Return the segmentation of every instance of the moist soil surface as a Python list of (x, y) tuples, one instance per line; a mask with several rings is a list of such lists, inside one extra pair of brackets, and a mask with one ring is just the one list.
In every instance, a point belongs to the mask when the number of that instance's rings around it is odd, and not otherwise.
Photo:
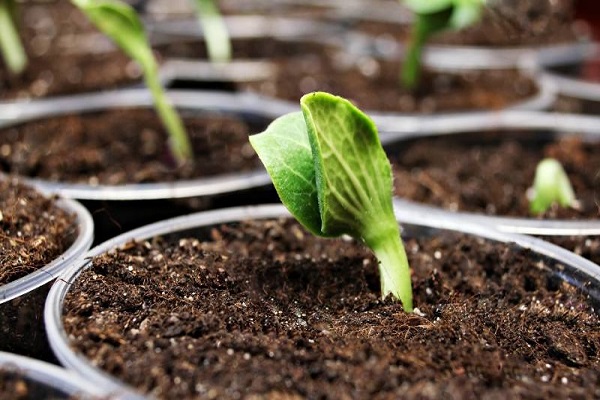
[(388, 150), (393, 167), (395, 192), (397, 196), (455, 211), (465, 211), (504, 216), (530, 217), (527, 194), (528, 188), (532, 185), (537, 164), (545, 157), (553, 157), (560, 161), (569, 177), (578, 201), (577, 208), (553, 208), (538, 217), (548, 219), (596, 219), (600, 217), (600, 208), (598, 204), (600, 183), (600, 143), (586, 142), (576, 135), (568, 135), (551, 140), (551, 133), (543, 132), (538, 135), (530, 132), (489, 132), (485, 133), (453, 135), (449, 137), (422, 138), (401, 143)]
[[(443, 44), (463, 46), (502, 47), (537, 46), (567, 43), (577, 40), (578, 34), (574, 22), (574, 0), (551, 1), (545, 0), (530, 0), (526, 1), (508, 0), (484, 7), (481, 20), (472, 26), (459, 30), (447, 30), (433, 35), (430, 41), (433, 44)], [(381, 38), (389, 38), (402, 43), (408, 42), (410, 35), (410, 25), (406, 25), (374, 21), (361, 20), (360, 15), (355, 24), (356, 29)]]
[(213, 114), (193, 117), (185, 112), (181, 113), (191, 140), (196, 162), (177, 167), (168, 150), (167, 135), (155, 112), (150, 109), (119, 109), (98, 113), (61, 116), (45, 120), (36, 121), (5, 129), (0, 132), (0, 171), (55, 181), (116, 185), (130, 183), (161, 182), (196, 178), (257, 169), (260, 163), (248, 141), (248, 134), (259, 132), (264, 126), (253, 128), (239, 118)]
[(74, 216), (68, 213), (57, 206), (54, 199), (45, 197), (30, 187), (22, 185), (16, 180), (3, 177), (0, 181), (0, 261), (0, 285), (6, 284), (29, 274), (44, 266), (64, 252), (73, 242), (77, 234), (77, 227)]
[(141, 81), (140, 69), (125, 54), (116, 50), (109, 40), (96, 30), (82, 13), (68, 0), (59, 0), (41, 1), (33, 0), (18, 3), (18, 23), (20, 35), (29, 59), (28, 65), (23, 73), (17, 76), (10, 73), (0, 57), (0, 100), (6, 100), (30, 98), (86, 92), (101, 89), (108, 89)]
[(596, 398), (600, 396), (600, 322), (583, 296), (574, 287), (547, 271), (549, 263), (524, 250), (458, 234), (413, 238), (405, 231), (405, 244), (413, 272), (416, 313), (405, 313), (398, 302), (380, 299), (376, 259), (363, 247), (350, 240), (314, 238), (292, 221), (271, 220), (208, 228), (198, 232), (130, 244), (95, 258), (91, 266), (74, 283), (65, 301), (63, 319), (72, 347), (101, 368), (138, 389), (162, 398), (287, 399), (315, 398), (495, 399)]

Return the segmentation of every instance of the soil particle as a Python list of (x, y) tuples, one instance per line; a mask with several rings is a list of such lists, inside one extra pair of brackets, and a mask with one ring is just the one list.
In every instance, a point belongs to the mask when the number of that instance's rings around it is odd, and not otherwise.
[(22, 376), (17, 369), (12, 368), (8, 369), (0, 368), (0, 400), (48, 400), (71, 399), (68, 395), (56, 389), (51, 388), (46, 385), (35, 382)]
[(396, 301), (380, 299), (376, 260), (363, 246), (346, 239), (326, 240), (313, 237), (292, 221), (273, 220), (227, 225), (128, 245), (97, 257), (73, 286), (66, 299), (63, 319), (72, 346), (101, 368), (145, 392), (164, 398), (326, 398), (403, 399), (592, 398), (600, 397), (600, 322), (578, 290), (548, 271), (548, 261), (506, 245), (451, 233), (414, 239), (407, 230), (405, 244), (413, 272), (416, 313), (407, 314)]

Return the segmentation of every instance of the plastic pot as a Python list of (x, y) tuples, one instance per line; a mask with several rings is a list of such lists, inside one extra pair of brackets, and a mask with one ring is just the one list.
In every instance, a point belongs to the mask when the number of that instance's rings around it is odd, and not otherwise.
[(567, 111), (596, 115), (600, 110), (600, 44), (594, 43), (588, 50), (578, 66), (574, 69), (569, 64), (563, 63), (555, 65), (545, 65), (545, 57), (540, 56), (536, 59), (529, 60), (530, 64), (537, 62), (540, 66), (542, 76), (550, 81), (555, 85), (558, 95), (565, 98), (561, 103), (557, 103), (556, 108), (560, 111), (566, 110)]
[(37, 360), (8, 353), (0, 352), (0, 374), (7, 374), (22, 379), (28, 386), (26, 394), (18, 393), (5, 393), (6, 397), (17, 396), (20, 398), (35, 399), (68, 399), (72, 398), (85, 399), (92, 399), (105, 398), (112, 395), (117, 395), (117, 393), (110, 393), (72, 373), (56, 366)]
[[(393, 118), (384, 118), (379, 121), (380, 129), (389, 133), (383, 135), (389, 139), (386, 135), (395, 136), (398, 141), (446, 135), (455, 135), (459, 133), (475, 132), (483, 134), (501, 130), (537, 131), (550, 132), (559, 135), (565, 132), (575, 132), (587, 139), (597, 141), (600, 134), (600, 121), (596, 118), (570, 114), (554, 114), (534, 112), (507, 111), (502, 113), (492, 114), (480, 114), (444, 116), (415, 120), (416, 124), (411, 127), (413, 132), (409, 133), (400, 125), (402, 121), (394, 122)], [(486, 215), (468, 212), (453, 212), (422, 204), (418, 204), (406, 199), (396, 199), (396, 204), (400, 207), (411, 204), (433, 213), (451, 213), (460, 218), (473, 220), (494, 225), (503, 231), (539, 235), (600, 235), (600, 220), (545, 220), (530, 218), (517, 218)], [(403, 130), (394, 134), (394, 125)]]
[[(88, 208), (94, 212), (97, 240), (104, 240), (122, 229), (127, 230), (155, 220), (190, 212), (190, 206), (182, 200), (175, 203), (175, 199), (195, 199), (202, 208), (214, 200), (213, 206), (221, 206), (242, 201), (249, 203), (258, 201), (253, 197), (272, 196), (270, 178), (260, 165), (256, 170), (242, 173), (229, 173), (198, 179), (167, 182), (114, 185), (93, 185), (50, 181), (31, 178), (25, 179), (48, 192), (83, 201)], [(152, 98), (146, 89), (132, 89), (34, 101), (27, 104), (7, 104), (0, 107), (5, 120), (0, 120), (0, 128), (6, 129), (17, 124), (67, 114), (84, 113), (121, 108), (152, 108)], [(170, 92), (169, 96), (176, 108), (196, 116), (207, 111), (239, 116), (246, 121), (268, 122), (280, 115), (293, 110), (289, 104), (262, 98), (256, 95), (239, 95), (220, 92)], [(123, 227), (118, 227), (113, 220), (117, 220)]]
[[(402, 222), (404, 235), (431, 235), (436, 236), (447, 230), (453, 231), (514, 245), (546, 258), (549, 268), (559, 273), (560, 279), (565, 279), (585, 292), (593, 306), (600, 305), (600, 276), (596, 266), (566, 250), (532, 237), (504, 233), (491, 229), (487, 225), (477, 224), (450, 214), (438, 215), (431, 215), (419, 208), (408, 206), (396, 210), (397, 219)], [(85, 358), (71, 349), (62, 321), (62, 309), (64, 298), (81, 272), (89, 266), (91, 260), (87, 259), (74, 263), (71, 267), (53, 287), (46, 302), (45, 315), (46, 325), (52, 347), (61, 363), (69, 369), (76, 371), (85, 377), (109, 389), (120, 390), (128, 389), (126, 385), (94, 366)], [(217, 210), (199, 213), (160, 222), (123, 234), (96, 247), (88, 253), (89, 258), (99, 255), (134, 239), (143, 240), (159, 235), (189, 231), (186, 235), (193, 235), (193, 229), (248, 219), (257, 219), (274, 218), (289, 215), (282, 205), (264, 205), (252, 207)]]
[(93, 242), (94, 228), (92, 217), (82, 205), (73, 200), (59, 199), (56, 204), (67, 212), (76, 216), (77, 236), (74, 241), (67, 250), (45, 266), (23, 277), (4, 285), (0, 286), (0, 331), (2, 338), (0, 342), (0, 350), (18, 353), (49, 360), (53, 360), (52, 354), (49, 350), (43, 325), (42, 314), (44, 301), (52, 283), (68, 265), (84, 255)]

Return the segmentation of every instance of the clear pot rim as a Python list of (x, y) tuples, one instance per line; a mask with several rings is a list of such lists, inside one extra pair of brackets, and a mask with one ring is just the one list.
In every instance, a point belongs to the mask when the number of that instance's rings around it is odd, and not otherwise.
[[(281, 217), (290, 215), (283, 205), (266, 205), (230, 208), (197, 213), (162, 221), (124, 233), (97, 246), (90, 251), (85, 258), (78, 261), (71, 266), (52, 287), (46, 301), (44, 318), (50, 345), (57, 357), (64, 366), (111, 390), (124, 391), (134, 390), (108, 374), (93, 366), (82, 356), (74, 352), (68, 344), (68, 338), (62, 323), (62, 305), (70, 286), (77, 278), (83, 269), (89, 265), (91, 257), (102, 253), (133, 239), (144, 239), (154, 236), (202, 226), (235, 221), (242, 219), (257, 219)], [(596, 302), (600, 301), (600, 269), (594, 264), (567, 250), (533, 237), (508, 233), (492, 229), (490, 226), (467, 221), (449, 214), (439, 215), (432, 215), (420, 210), (396, 208), (396, 217), (401, 223), (461, 232), (519, 246), (555, 260), (563, 268), (562, 277), (568, 276), (569, 281), (585, 289), (590, 297)], [(573, 274), (568, 275), (566, 270)]]
[[(77, 236), (72, 244), (65, 251), (43, 267), (25, 276), (1, 286), (0, 287), (0, 305), (15, 298), (23, 295), (57, 278), (63, 271), (67, 267), (85, 254), (88, 250), (93, 242), (94, 230), (94, 225), (92, 217), (85, 207), (76, 201), (68, 199), (57, 199), (57, 206), (67, 212), (75, 215), (76, 219), (75, 223), (77, 227)], [(45, 191), (40, 188), (36, 188), (43, 192)]]

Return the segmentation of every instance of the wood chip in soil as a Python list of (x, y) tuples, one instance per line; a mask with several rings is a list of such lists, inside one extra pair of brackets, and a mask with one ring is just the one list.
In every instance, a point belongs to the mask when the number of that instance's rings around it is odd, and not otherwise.
[(421, 312), (406, 314), (399, 303), (380, 299), (376, 260), (364, 247), (346, 239), (328, 240), (313, 237), (292, 221), (271, 220), (228, 225), (187, 234), (128, 244), (122, 249), (96, 257), (67, 294), (63, 318), (71, 346), (97, 366), (142, 391), (163, 398), (275, 399), (328, 398), (389, 399), (453, 398), (458, 399), (495, 398), (543, 399), (548, 398), (596, 398), (600, 396), (600, 320), (577, 289), (548, 271), (548, 263), (525, 250), (457, 234), (404, 239), (412, 270), (416, 305)]

